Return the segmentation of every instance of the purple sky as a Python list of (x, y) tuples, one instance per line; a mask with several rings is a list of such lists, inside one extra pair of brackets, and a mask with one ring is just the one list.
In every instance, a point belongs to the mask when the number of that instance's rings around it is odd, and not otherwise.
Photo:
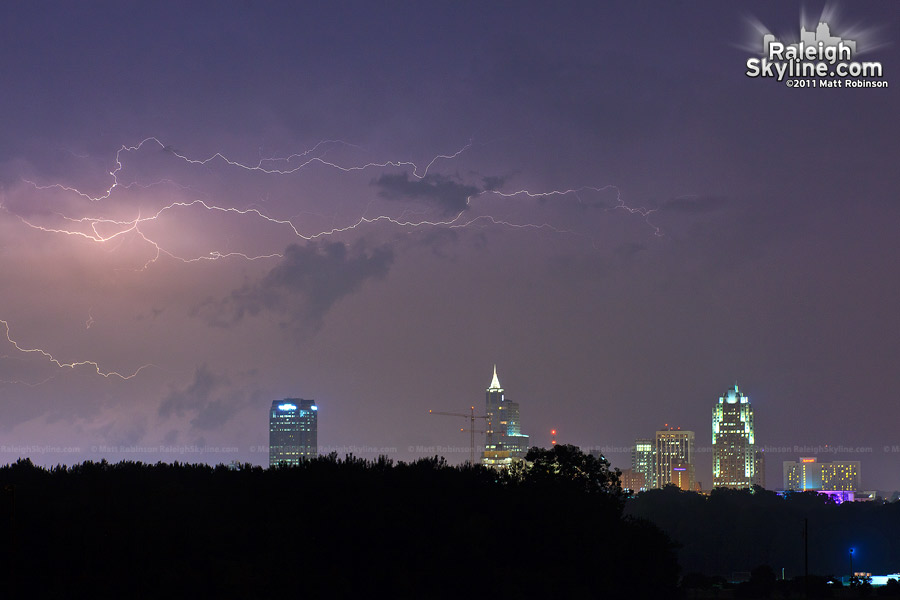
[(482, 405), (494, 362), (509, 397), (521, 403), (522, 429), (543, 446), (557, 427), (560, 442), (603, 448), (614, 466), (628, 467), (630, 444), (669, 423), (697, 432), (698, 480), (710, 484), (710, 414), (718, 396), (737, 381), (754, 403), (758, 441), (768, 448), (768, 487), (781, 487), (781, 461), (817, 454), (795, 446), (824, 447), (818, 459), (860, 460), (866, 489), (900, 490), (900, 376), (900, 262), (898, 189), (898, 13), (895, 1), (832, 5), (825, 15), (833, 34), (857, 40), (860, 60), (882, 62), (888, 89), (800, 89), (745, 75), (747, 59), (760, 53), (760, 23), (786, 42), (797, 40), (801, 21), (814, 28), (824, 5), (781, 2), (741, 4), (715, 2), (633, 7), (628, 3), (300, 3), (11, 3), (0, 17), (0, 314), (13, 341), (0, 344), (0, 462), (27, 456), (45, 465), (90, 459), (266, 463), (267, 413), (274, 398), (301, 397), (319, 401), (319, 450), (403, 459), (438, 453), (455, 463), (468, 458), (463, 419), (429, 416), (428, 409), (460, 412)]

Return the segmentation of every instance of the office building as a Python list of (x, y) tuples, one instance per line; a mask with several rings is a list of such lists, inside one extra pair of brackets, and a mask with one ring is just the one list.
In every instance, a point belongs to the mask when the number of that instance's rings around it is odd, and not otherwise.
[(656, 487), (655, 478), (654, 445), (653, 441), (649, 439), (637, 439), (632, 450), (631, 463), (631, 470), (635, 473), (643, 475), (643, 485), (640, 489), (636, 488), (631, 488), (637, 491), (642, 491)]
[(801, 457), (799, 461), (783, 461), (784, 489), (796, 491), (860, 491), (860, 461), (838, 461), (827, 463), (819, 463), (816, 457)]
[(486, 417), (485, 440), (485, 449), (482, 459), (482, 464), (493, 466), (505, 466), (516, 460), (524, 459), (529, 447), (529, 436), (521, 433), (519, 408), (519, 404), (506, 398), (499, 381), (495, 364), (492, 380), (486, 391), (485, 413)]
[(765, 465), (765, 451), (761, 446), (757, 445), (755, 448), (754, 455), (755, 484), (763, 488), (766, 488)]
[(624, 469), (620, 475), (620, 482), (622, 490), (630, 490), (635, 493), (648, 490), (645, 475), (632, 469)]
[(681, 482), (687, 483), (687, 487), (682, 489), (694, 489), (694, 474), (693, 470), (694, 458), (694, 445), (695, 435), (693, 431), (683, 431), (678, 428), (669, 428), (655, 432), (655, 453), (654, 457), (655, 463), (655, 487), (661, 488), (673, 482), (673, 471), (674, 467), (686, 468)]
[(270, 412), (269, 429), (269, 466), (285, 465), (290, 466), (298, 465), (301, 460), (315, 457), (318, 453), (317, 440), (317, 420), (318, 408), (315, 401), (295, 398), (273, 401)]
[(739, 391), (738, 385), (736, 384), (720, 397), (712, 412), (713, 478), (713, 487), (748, 488), (754, 485), (764, 485), (764, 466), (762, 450), (756, 448), (754, 414), (748, 396)]
[(678, 464), (672, 467), (671, 479), (670, 483), (685, 491), (697, 491), (696, 488), (694, 466), (693, 464)]

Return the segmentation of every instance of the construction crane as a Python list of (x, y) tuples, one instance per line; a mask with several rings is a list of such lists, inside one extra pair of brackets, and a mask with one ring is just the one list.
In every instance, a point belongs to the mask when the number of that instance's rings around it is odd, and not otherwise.
[[(429, 410), (429, 414), (447, 416), (452, 416), (468, 418), (470, 421), (470, 426), (468, 430), (471, 434), (470, 449), (470, 464), (474, 466), (475, 464), (475, 433), (486, 433), (484, 430), (475, 430), (475, 419), (488, 419), (488, 415), (475, 415), (474, 406), (470, 406), (470, 414), (445, 412)], [(461, 428), (460, 431), (466, 431), (466, 428)]]

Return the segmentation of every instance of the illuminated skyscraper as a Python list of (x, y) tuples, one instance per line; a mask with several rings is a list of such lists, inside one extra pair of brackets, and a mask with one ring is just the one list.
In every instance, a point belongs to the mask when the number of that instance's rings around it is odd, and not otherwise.
[(673, 482), (673, 469), (677, 467), (685, 469), (682, 476), (680, 483), (686, 487), (682, 489), (694, 489), (693, 455), (695, 435), (693, 431), (684, 431), (670, 427), (669, 429), (657, 431), (655, 438), (655, 487), (661, 488)]
[(487, 465), (500, 466), (508, 464), (514, 460), (523, 458), (527, 453), (529, 445), (529, 436), (522, 434), (520, 426), (519, 404), (511, 401), (506, 398), (500, 385), (495, 364), (492, 380), (486, 391), (486, 413), (485, 448), (482, 463)]
[(270, 467), (283, 464), (290, 466), (298, 465), (303, 458), (314, 458), (317, 454), (317, 405), (311, 400), (290, 398), (273, 401), (270, 412), (269, 463)]
[(713, 487), (748, 488), (754, 485), (764, 485), (764, 464), (761, 449), (757, 449), (755, 439), (754, 414), (748, 396), (740, 392), (736, 383), (733, 388), (720, 397), (712, 412), (713, 478)]
[(644, 484), (642, 488), (631, 488), (637, 491), (641, 491), (656, 488), (655, 477), (654, 445), (651, 439), (637, 439), (632, 450), (632, 455), (631, 470), (636, 473), (643, 475)]
[(827, 463), (819, 463), (815, 457), (801, 457), (800, 462), (788, 461), (783, 461), (784, 487), (787, 490), (805, 491), (810, 490), (821, 491), (860, 491), (860, 461), (839, 461)]

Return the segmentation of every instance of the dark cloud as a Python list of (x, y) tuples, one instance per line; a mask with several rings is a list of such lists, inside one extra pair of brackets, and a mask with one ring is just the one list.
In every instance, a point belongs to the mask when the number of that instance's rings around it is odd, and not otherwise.
[(482, 178), (483, 188), (486, 191), (494, 191), (498, 190), (506, 183), (507, 179), (506, 177), (496, 176), (486, 176)]
[[(247, 404), (246, 396), (243, 390), (234, 391), (230, 379), (212, 372), (205, 364), (196, 368), (192, 382), (183, 388), (171, 388), (169, 393), (162, 402), (158, 411), (159, 416), (164, 419), (174, 415), (179, 418), (191, 415), (190, 425), (197, 430), (211, 430), (221, 427)], [(178, 436), (170, 431), (165, 438), (169, 439)]]
[(482, 190), (474, 186), (461, 184), (442, 175), (435, 174), (427, 175), (420, 179), (410, 179), (408, 173), (398, 174), (384, 174), (372, 183), (380, 188), (379, 195), (385, 198), (394, 200), (405, 199), (421, 200), (435, 204), (446, 214), (456, 214), (466, 210), (468, 206), (468, 199)]
[(393, 248), (387, 244), (369, 250), (361, 239), (351, 247), (341, 242), (312, 241), (302, 245), (292, 244), (286, 248), (282, 260), (257, 283), (244, 285), (219, 302), (210, 300), (194, 310), (193, 314), (205, 317), (211, 325), (228, 326), (242, 320), (246, 315), (255, 316), (265, 311), (290, 317), (293, 322), (284, 324), (294, 328), (317, 327), (330, 308), (342, 298), (358, 290), (367, 279), (384, 279), (395, 258)]
[(234, 414), (243, 407), (242, 403), (236, 402), (234, 398), (224, 398), (211, 400), (197, 412), (196, 416), (191, 421), (192, 427), (202, 430), (216, 430), (229, 421)]
[(145, 418), (141, 417), (137, 417), (129, 419), (127, 418), (103, 426), (98, 429), (97, 433), (110, 444), (116, 446), (133, 446), (139, 443), (143, 438), (147, 432), (147, 422)]
[(167, 418), (173, 415), (180, 417), (184, 416), (186, 412), (199, 410), (203, 408), (209, 403), (213, 391), (225, 384), (225, 380), (213, 374), (205, 364), (196, 368), (193, 381), (184, 389), (172, 389), (160, 405), (159, 414), (160, 418)]

